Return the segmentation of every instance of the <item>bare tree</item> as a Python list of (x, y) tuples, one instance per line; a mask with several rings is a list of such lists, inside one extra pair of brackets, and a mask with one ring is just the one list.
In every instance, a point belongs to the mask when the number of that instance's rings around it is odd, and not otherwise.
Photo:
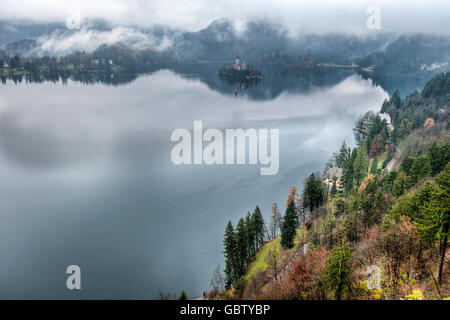
[(218, 265), (213, 273), (213, 275), (210, 281), (210, 284), (213, 290), (214, 291), (218, 292), (222, 292), (224, 288), (225, 283), (223, 273), (220, 265)]

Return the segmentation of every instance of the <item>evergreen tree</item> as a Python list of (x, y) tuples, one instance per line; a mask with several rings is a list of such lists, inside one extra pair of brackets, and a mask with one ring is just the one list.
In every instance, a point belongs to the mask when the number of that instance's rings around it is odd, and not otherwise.
[(348, 265), (352, 255), (351, 251), (346, 242), (345, 238), (343, 238), (341, 246), (335, 246), (330, 254), (329, 258), (327, 262), (326, 273), (326, 278), (329, 289), (334, 291), (333, 295), (335, 299), (340, 300), (343, 294), (347, 293), (349, 286), (349, 275), (350, 271)]
[(226, 227), (223, 244), (224, 245), (225, 267), (225, 271), (224, 269), (226, 280), (226, 288), (229, 289), (236, 282), (238, 278), (237, 276), (237, 272), (236, 239), (234, 228), (231, 221), (229, 221)]
[(378, 158), (376, 155), (373, 160), (372, 165), (370, 169), (370, 173), (375, 175), (377, 172), (378, 162)]
[(415, 160), (415, 158), (413, 157), (406, 157), (402, 162), (400, 166), (400, 168), (404, 171), (406, 175), (410, 176), (411, 174), (411, 169), (413, 164)]
[(439, 283), (443, 282), (442, 281), (442, 274), (445, 255), (447, 246), (448, 238), (450, 235), (450, 229), (449, 231), (450, 223), (450, 163), (448, 163), (440, 174), (435, 179), (441, 190), (434, 199), (434, 214), (437, 215), (437, 222), (439, 229), (437, 236), (440, 242), (440, 252), (441, 256), (439, 265), (438, 278)]
[(304, 205), (308, 206), (311, 213), (312, 213), (314, 209), (319, 207), (324, 202), (325, 198), (325, 188), (319, 174), (312, 173), (305, 181), (304, 185), (305, 183), (303, 194), (303, 199)]
[(255, 239), (255, 253), (264, 243), (265, 231), (264, 220), (260, 210), (259, 206), (256, 206), (252, 216), (253, 224)]
[(443, 170), (445, 166), (450, 160), (450, 141), (445, 144), (441, 145), (436, 142), (435, 141), (428, 151), (431, 169), (431, 174), (434, 175), (438, 174), (439, 172)]
[(393, 183), (392, 190), (393, 195), (398, 197), (404, 194), (404, 193), (410, 184), (411, 177), (407, 176), (403, 171), (400, 171), (397, 175)]
[(349, 153), (348, 157), (344, 164), (342, 177), (341, 180), (341, 187), (347, 192), (351, 191), (353, 189), (354, 171), (354, 167), (353, 169), (354, 162), (357, 156), (357, 150), (358, 149), (354, 148), (351, 153), (352, 154)]
[(368, 168), (368, 163), (366, 145), (365, 143), (361, 143), (357, 151), (357, 155), (354, 164), (354, 179), (356, 186), (359, 186), (365, 177), (366, 177)]
[(188, 300), (187, 296), (184, 290), (182, 290), (180, 295), (178, 299), (179, 300)]
[(410, 170), (411, 176), (412, 177), (414, 182), (417, 182), (431, 173), (431, 169), (430, 162), (428, 156), (424, 155), (417, 157), (413, 162)]
[(399, 90), (396, 90), (392, 95), (390, 99), (390, 103), (397, 109), (399, 109), (401, 106), (401, 99)]
[(236, 251), (237, 257), (236, 261), (237, 267), (236, 271), (238, 280), (245, 272), (245, 270), (248, 260), (248, 246), (247, 231), (244, 219), (242, 217), (238, 222), (236, 229)]
[(245, 219), (245, 222), (247, 234), (247, 248), (248, 248), (247, 252), (248, 258), (248, 262), (251, 261), (252, 257), (254, 256), (256, 252), (255, 239), (255, 230), (253, 220), (253, 215), (249, 212), (248, 212)]
[(438, 282), (442, 283), (442, 273), (448, 239), (450, 232), (449, 228), (450, 224), (450, 163), (448, 163), (445, 168), (435, 179), (439, 187), (439, 190), (433, 190), (431, 197), (431, 201), (428, 201), (420, 208), (423, 213), (423, 217), (418, 219), (419, 228), (427, 237), (430, 241), (439, 240), (440, 258), (438, 273)]
[(350, 154), (350, 150), (351, 149), (347, 148), (345, 141), (344, 141), (341, 146), (338, 153), (336, 154), (335, 161), (336, 166), (340, 168), (344, 168), (345, 163), (348, 158)]
[(286, 248), (292, 248), (294, 245), (294, 241), (296, 234), (296, 230), (298, 226), (298, 217), (296, 213), (295, 204), (293, 200), (291, 200), (286, 210), (285, 214), (281, 228), (281, 245)]

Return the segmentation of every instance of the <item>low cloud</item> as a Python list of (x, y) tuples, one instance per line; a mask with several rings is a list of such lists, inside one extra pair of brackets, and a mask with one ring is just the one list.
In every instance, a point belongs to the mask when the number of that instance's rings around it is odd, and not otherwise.
[(38, 38), (40, 45), (38, 54), (54, 54), (61, 55), (68, 54), (76, 50), (91, 52), (103, 44), (110, 45), (118, 43), (123, 43), (134, 49), (142, 49), (151, 48), (158, 51), (166, 49), (171, 45), (172, 40), (165, 36), (160, 39), (155, 38), (152, 34), (143, 32), (134, 28), (118, 26), (109, 30), (101, 31), (93, 29), (83, 28), (79, 30), (67, 32), (68, 31), (61, 32), (57, 31), (49, 35)]
[[(215, 1), (205, 0), (159, 0), (155, 1), (133, 0), (102, 0), (98, 1), (80, 0), (76, 5), (84, 18), (101, 18), (118, 24), (148, 26), (157, 24), (186, 29), (192, 31), (196, 31), (205, 27), (215, 19), (226, 18), (237, 21), (244, 21), (257, 18), (262, 18), (283, 24), (291, 34), (306, 33), (318, 33), (341, 32), (360, 34), (370, 32), (365, 25), (368, 17), (367, 8), (371, 5), (379, 6), (381, 10), (381, 31), (405, 33), (412, 32), (439, 33), (448, 33), (450, 29), (450, 21), (448, 17), (450, 6), (448, 1), (438, 0), (421, 1), (417, 0), (405, 1), (331, 0), (219, 0)], [(74, 5), (73, 1), (67, 0), (54, 1), (50, 0), (25, 0), (21, 1), (3, 0), (0, 15), (0, 19), (29, 19), (37, 21), (65, 21)]]

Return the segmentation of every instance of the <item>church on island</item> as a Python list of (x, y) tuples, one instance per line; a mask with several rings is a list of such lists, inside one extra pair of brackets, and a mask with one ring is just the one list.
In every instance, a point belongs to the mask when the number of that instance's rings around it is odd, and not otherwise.
[(219, 74), (224, 77), (236, 81), (249, 81), (263, 79), (262, 72), (253, 68), (246, 62), (239, 59), (238, 55), (235, 60), (235, 63), (224, 67), (220, 69)]
[(248, 66), (246, 62), (245, 61), (241, 62), (240, 63), (239, 56), (237, 56), (235, 62), (234, 68), (237, 70), (247, 70)]

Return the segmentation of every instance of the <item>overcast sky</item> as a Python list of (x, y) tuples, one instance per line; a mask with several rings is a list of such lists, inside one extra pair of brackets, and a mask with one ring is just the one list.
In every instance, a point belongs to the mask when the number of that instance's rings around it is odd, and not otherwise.
[(304, 32), (340, 32), (361, 33), (368, 32), (366, 22), (369, 16), (366, 12), (369, 5), (376, 5), (380, 8), (381, 18), (381, 31), (392, 32), (403, 32), (448, 33), (450, 29), (450, 1), (440, 0), (409, 0), (405, 1), (397, 0), (228, 0), (82, 0), (75, 1), (65, 0), (1, 0), (0, 19), (31, 19), (37, 21), (65, 21), (71, 9), (78, 8), (84, 18), (103, 18), (115, 23), (126, 24), (136, 24), (148, 26), (155, 24), (162, 24), (194, 31), (206, 27), (211, 21), (221, 18), (229, 18), (238, 23), (257, 17), (264, 18), (281, 23), (292, 33)]

